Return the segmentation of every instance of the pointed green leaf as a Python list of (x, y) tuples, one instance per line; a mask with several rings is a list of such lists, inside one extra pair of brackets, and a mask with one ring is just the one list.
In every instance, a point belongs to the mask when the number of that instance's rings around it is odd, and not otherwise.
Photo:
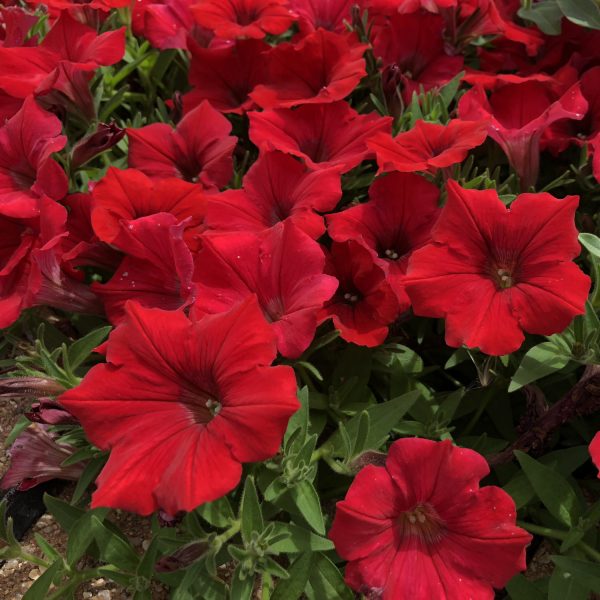
[(37, 579), (36, 579), (32, 585), (22, 597), (22, 600), (44, 600), (48, 597), (47, 594), (54, 577), (58, 572), (62, 565), (62, 559), (56, 561)]
[(571, 357), (566, 355), (551, 342), (544, 342), (531, 348), (524, 356), (521, 363), (513, 377), (507, 391), (512, 392), (517, 390), (523, 386), (538, 380), (565, 367), (569, 362)]
[(250, 543), (252, 536), (252, 532), (256, 532), (261, 533), (264, 528), (264, 523), (260, 503), (253, 478), (249, 476), (246, 479), (240, 505), (240, 510), (241, 530), (242, 538), (246, 544)]
[(556, 471), (546, 466), (522, 452), (515, 450), (515, 455), (528, 479), (541, 501), (552, 515), (569, 527), (573, 526), (581, 514), (581, 506), (576, 494), (566, 478)]
[(111, 326), (105, 326), (91, 332), (74, 342), (68, 349), (68, 359), (72, 372), (85, 361), (90, 355), (94, 349), (104, 341), (111, 329)]
[(556, 555), (558, 556), (551, 556), (552, 561), (564, 572), (576, 578), (578, 582), (583, 586), (587, 586), (596, 593), (600, 593), (600, 568), (598, 563), (592, 563), (569, 557)]
[(309, 577), (311, 571), (312, 559), (311, 553), (302, 553), (288, 569), (289, 578), (284, 580), (280, 580), (277, 585), (270, 600), (298, 600), (304, 593)]
[(323, 516), (318, 494), (311, 482), (305, 480), (300, 482), (290, 490), (290, 494), (295, 504), (306, 521), (318, 534), (325, 535), (325, 528)]

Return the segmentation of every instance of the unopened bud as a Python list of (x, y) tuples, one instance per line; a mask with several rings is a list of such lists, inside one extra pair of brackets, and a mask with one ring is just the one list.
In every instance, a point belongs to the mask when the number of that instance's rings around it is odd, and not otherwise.
[(95, 132), (87, 136), (81, 140), (74, 146), (71, 163), (73, 168), (77, 168), (90, 160), (99, 154), (109, 149), (118, 143), (125, 136), (125, 130), (119, 127), (114, 122), (109, 124), (100, 123)]

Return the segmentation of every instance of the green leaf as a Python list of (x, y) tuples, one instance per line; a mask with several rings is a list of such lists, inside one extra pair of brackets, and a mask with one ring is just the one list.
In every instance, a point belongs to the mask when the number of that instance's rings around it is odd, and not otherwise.
[(591, 233), (580, 233), (578, 238), (580, 243), (593, 255), (600, 260), (600, 239), (595, 235)]
[(439, 95), (441, 98), (445, 107), (448, 108), (454, 98), (455, 98), (461, 83), (462, 79), (466, 72), (461, 71), (449, 82), (442, 87), (439, 91)]
[(365, 448), (365, 446), (369, 438), (370, 424), (370, 420), (369, 413), (364, 409), (359, 415), (359, 419), (357, 429), (357, 433), (354, 439), (353, 447), (351, 452), (351, 456), (355, 456), (361, 453)]
[(253, 478), (248, 476), (245, 482), (240, 507), (241, 533), (243, 541), (247, 544), (251, 542), (253, 532), (261, 533), (264, 528), (264, 523), (260, 503)]
[(531, 21), (537, 25), (541, 31), (549, 35), (559, 35), (561, 32), (561, 21), (563, 14), (556, 0), (547, 0), (533, 4), (528, 8), (523, 7), (518, 12), (518, 16), (523, 19)]
[(600, 593), (600, 566), (596, 563), (592, 563), (569, 557), (555, 555), (550, 557), (554, 563), (565, 573), (567, 573), (576, 578), (579, 584), (588, 587), (596, 593)]
[(274, 522), (274, 535), (286, 534), (286, 536), (269, 546), (270, 551), (274, 553), (290, 553), (326, 551), (334, 549), (334, 545), (332, 541), (324, 537), (319, 536), (306, 529), (292, 523)]
[(515, 451), (515, 455), (537, 495), (551, 514), (569, 527), (575, 524), (581, 513), (580, 503), (575, 492), (567, 480), (561, 474), (537, 461), (523, 452)]
[[(540, 462), (553, 470), (566, 476), (571, 474), (574, 470), (586, 462), (589, 458), (588, 447), (583, 445), (551, 452), (540, 458)], [(509, 493), (515, 502), (517, 509), (520, 509), (529, 503), (535, 496), (535, 491), (527, 478), (523, 472), (519, 471), (504, 487), (504, 490)]]
[(575, 577), (569, 572), (563, 570), (557, 567), (554, 570), (550, 578), (548, 600), (588, 600), (590, 593), (590, 588), (582, 584), (577, 577)]
[(73, 371), (85, 361), (90, 355), (94, 349), (104, 341), (111, 329), (111, 326), (106, 326), (92, 331), (83, 337), (74, 342), (68, 349), (68, 358), (70, 366)]
[(94, 538), (100, 550), (100, 556), (103, 561), (115, 566), (124, 571), (133, 572), (137, 570), (140, 560), (140, 558), (128, 541), (106, 526), (93, 514), (91, 520), (92, 529)]
[(312, 595), (306, 594), (311, 598), (315, 600), (354, 600), (354, 595), (344, 582), (343, 577), (336, 565), (324, 554), (317, 554), (314, 558), (309, 581), (312, 591)]
[(34, 533), (34, 538), (38, 546), (42, 551), (47, 559), (54, 561), (60, 558), (62, 560), (61, 554), (50, 544), (47, 540), (37, 533)]
[(312, 557), (311, 553), (302, 553), (288, 569), (289, 579), (280, 580), (277, 585), (270, 600), (296, 600), (301, 597), (304, 592), (311, 571)]
[(77, 503), (81, 498), (88, 487), (96, 478), (107, 461), (107, 453), (102, 453), (91, 460), (87, 465), (79, 478), (71, 500), (73, 504)]
[(518, 574), (510, 580), (506, 586), (506, 588), (512, 600), (547, 600), (547, 596), (532, 582), (528, 580), (522, 575)]
[(297, 396), (300, 403), (300, 408), (293, 414), (288, 423), (288, 426), (284, 438), (284, 446), (287, 446), (290, 436), (298, 430), (300, 430), (301, 443), (303, 443), (308, 431), (309, 423), (309, 398), (308, 389), (306, 386), (298, 391)]
[(233, 600), (251, 600), (254, 584), (254, 575), (242, 577), (242, 570), (240, 565), (238, 565), (231, 580), (230, 597)]
[(54, 577), (62, 566), (62, 559), (55, 561), (32, 585), (23, 596), (21, 600), (44, 600), (47, 598), (47, 594)]
[(523, 358), (521, 364), (512, 378), (508, 391), (512, 392), (517, 390), (523, 386), (546, 376), (565, 367), (569, 362), (572, 357), (564, 355), (556, 345), (551, 342), (544, 342), (531, 348)]
[(216, 501), (204, 504), (197, 508), (196, 511), (201, 517), (211, 525), (222, 528), (227, 528), (235, 518), (232, 508), (226, 496)]
[[(368, 436), (364, 443), (363, 449), (376, 449), (380, 447), (389, 433), (415, 403), (420, 394), (419, 390), (414, 390), (387, 402), (372, 405), (365, 409), (369, 416), (370, 425)], [(342, 436), (337, 430), (324, 445), (332, 447), (333, 454), (337, 456), (344, 456), (344, 448)], [(356, 439), (359, 429), (361, 414), (357, 414), (345, 423), (346, 430), (350, 439)]]
[(290, 494), (295, 504), (306, 521), (318, 534), (325, 535), (325, 528), (323, 516), (318, 494), (311, 482), (305, 480), (300, 482), (290, 490)]
[(84, 510), (75, 507), (63, 501), (44, 493), (44, 503), (48, 511), (56, 520), (63, 530), (69, 533), (77, 521), (85, 514)]
[(558, 5), (565, 16), (572, 22), (580, 26), (595, 29), (600, 29), (600, 7), (595, 0), (557, 0)]
[(66, 561), (69, 566), (73, 567), (86, 552), (90, 545), (94, 542), (93, 519), (95, 518), (93, 512), (85, 512), (73, 526), (69, 532), (66, 556)]

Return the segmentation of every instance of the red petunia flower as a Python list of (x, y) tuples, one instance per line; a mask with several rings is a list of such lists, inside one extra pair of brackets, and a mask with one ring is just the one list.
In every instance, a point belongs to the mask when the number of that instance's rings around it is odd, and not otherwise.
[(26, 0), (31, 4), (41, 4), (45, 5), (50, 9), (53, 14), (55, 11), (76, 10), (83, 10), (87, 8), (94, 10), (100, 10), (104, 12), (108, 12), (114, 8), (121, 8), (130, 4), (132, 0)]
[(337, 33), (348, 33), (345, 23), (351, 23), (352, 19), (351, 14), (351, 7), (356, 4), (356, 0), (290, 0), (290, 6), (298, 16), (298, 20), (300, 31), (305, 35), (320, 28)]
[(303, 159), (310, 168), (317, 169), (334, 166), (339, 167), (341, 172), (346, 172), (357, 166), (361, 161), (373, 156), (367, 146), (367, 140), (380, 131), (390, 132), (392, 117), (381, 117), (373, 113), (360, 115), (345, 102), (341, 101), (330, 104), (306, 105), (294, 110), (288, 109), (276, 109), (250, 113), (250, 139), (261, 151), (278, 150), (288, 153)]
[(503, 355), (518, 350), (524, 338), (523, 331), (548, 336), (563, 331), (576, 315), (584, 313), (591, 280), (571, 260), (581, 252), (573, 219), (579, 199), (573, 195), (560, 200), (546, 193), (522, 194), (507, 209), (494, 190), (465, 190), (453, 181), (448, 181), (448, 200), (432, 232), (432, 243), (413, 253), (409, 264), (406, 285), (416, 315), (446, 318), (446, 343), (451, 346), (479, 347), (483, 352), (492, 355)]
[(91, 194), (78, 193), (69, 195), (61, 202), (68, 208), (67, 227), (68, 235), (62, 242), (63, 256), (62, 254), (63, 268), (75, 276), (81, 266), (93, 266), (110, 272), (115, 270), (123, 257), (116, 249), (101, 241), (95, 234), (91, 223), (92, 201)]
[(254, 103), (249, 96), (257, 84), (265, 82), (268, 53), (272, 48), (261, 40), (238, 40), (235, 44), (221, 48), (203, 48), (195, 43), (188, 43), (192, 58), (189, 75), (189, 83), (194, 87), (184, 98), (184, 107), (186, 112), (199, 104), (204, 100), (208, 100), (213, 107), (221, 112), (241, 114), (253, 107)]
[(159, 1), (137, 2), (132, 12), (132, 27), (135, 34), (147, 39), (153, 47), (163, 50), (172, 48), (187, 49), (187, 38), (189, 34), (196, 41), (205, 38), (207, 43), (214, 37), (213, 33), (197, 25), (191, 10), (193, 0), (157, 0)]
[(375, 152), (380, 173), (390, 171), (413, 172), (421, 171), (435, 174), (439, 168), (445, 168), (463, 161), (470, 150), (482, 144), (487, 136), (486, 122), (468, 121), (453, 119), (445, 125), (418, 120), (412, 129), (400, 134), (394, 138), (387, 134), (381, 133), (374, 136), (367, 142), (368, 147)]
[(368, 46), (349, 37), (319, 29), (295, 43), (280, 44), (270, 53), (265, 84), (256, 87), (250, 96), (261, 108), (283, 108), (303, 104), (336, 102), (351, 93), (366, 74), (365, 63), (363, 55)]
[(274, 335), (252, 298), (228, 312), (192, 322), (182, 313), (143, 308), (134, 303), (128, 304), (126, 320), (112, 332), (107, 345), (107, 363), (93, 367), (78, 386), (59, 397), (59, 402), (80, 420), (90, 441), (99, 448), (112, 450), (109, 459), (97, 481), (97, 489), (92, 497), (92, 505), (119, 508), (147, 515), (161, 508), (170, 514), (191, 510), (203, 503), (215, 500), (232, 490), (241, 481), (241, 463), (265, 460), (277, 452), (290, 417), (298, 408), (295, 378), (289, 366), (270, 366), (276, 355)]
[(338, 503), (335, 517), (329, 536), (334, 542), (339, 555), (347, 561), (345, 579), (350, 588), (366, 594), (372, 592), (383, 600), (405, 598), (428, 600), (435, 598), (493, 600), (494, 588), (503, 588), (512, 576), (526, 568), (525, 550), (532, 537), (516, 525), (516, 510), (514, 502), (506, 492), (495, 486), (479, 487), (479, 481), (490, 472), (484, 458), (473, 450), (454, 447), (449, 440), (438, 442), (423, 439), (407, 438), (395, 441), (390, 448), (384, 467), (369, 465), (357, 474), (344, 500)]
[[(600, 433), (599, 431), (594, 437), (589, 447), (589, 451), (593, 462), (600, 471)], [(600, 473), (599, 471), (598, 477), (600, 478)]]
[(56, 116), (41, 109), (36, 103), (30, 96), (24, 103), (20, 110), (0, 128), (0, 212), (5, 215), (20, 216), (24, 206), (31, 208), (37, 206), (37, 201), (41, 194), (58, 200), (66, 195), (68, 187), (67, 177), (58, 163), (51, 158), (51, 154), (60, 150), (66, 145), (66, 137), (61, 134), (62, 124)]
[(237, 137), (228, 135), (231, 131), (231, 123), (207, 102), (202, 102), (199, 106), (187, 113), (174, 129), (168, 124), (156, 123), (137, 129), (127, 129), (129, 140), (129, 166), (137, 169), (149, 176), (158, 178), (177, 177), (193, 182), (200, 182), (206, 187), (224, 187), (229, 181), (233, 171), (232, 153), (237, 141)]
[(333, 243), (327, 270), (339, 280), (339, 286), (335, 295), (325, 306), (321, 312), (321, 321), (332, 318), (334, 327), (339, 330), (342, 338), (347, 341), (362, 346), (374, 347), (383, 343), (388, 333), (388, 325), (398, 317), (399, 309), (397, 298), (391, 286), (386, 279), (386, 273), (383, 267), (375, 263), (372, 251), (361, 243), (351, 240), (343, 243)]
[(68, 114), (73, 118), (84, 122), (86, 127), (96, 119), (96, 108), (89, 84), (94, 74), (92, 70), (83, 70), (72, 63), (61, 61), (55, 69), (39, 84), (34, 93), (35, 98), (40, 105), (47, 110), (62, 115)]
[(209, 198), (207, 209), (206, 223), (209, 228), (221, 231), (246, 231), (259, 232), (269, 228), (282, 221), (290, 221), (314, 239), (319, 238), (325, 231), (323, 219), (317, 212), (327, 212), (333, 210), (340, 199), (342, 194), (339, 169), (334, 168), (311, 171), (297, 159), (289, 155), (274, 151), (261, 154), (244, 178), (242, 190), (229, 190)]
[(115, 64), (123, 57), (125, 50), (125, 27), (103, 33), (98, 35), (96, 30), (74, 19), (67, 11), (63, 11), (41, 43), (39, 47), (53, 52), (59, 59), (72, 63), (80, 69), (93, 70), (99, 67)]
[(375, 253), (375, 262), (381, 266), (387, 274), (387, 279), (397, 296), (401, 312), (407, 310), (410, 305), (410, 301), (404, 289), (404, 280), (409, 258), (412, 252), (429, 241), (431, 229), (438, 215), (439, 188), (418, 175), (393, 173), (375, 181), (369, 191), (370, 201), (327, 216), (328, 233), (333, 240), (340, 242), (355, 240), (363, 243)]
[(33, 93), (37, 87), (57, 65), (58, 59), (53, 52), (37, 47), (0, 47), (0, 90), (14, 98), (24, 99)]
[(377, 29), (373, 42), (373, 53), (383, 59), (383, 82), (389, 82), (386, 96), (393, 96), (397, 86), (401, 85), (404, 102), (410, 102), (413, 92), (419, 92), (421, 85), (425, 91), (432, 88), (442, 86), (451, 80), (461, 71), (464, 60), (462, 56), (450, 56), (445, 52), (443, 35), (444, 21), (439, 15), (419, 12), (408, 14), (396, 14), (383, 26)]
[(170, 213), (176, 217), (179, 222), (186, 220), (186, 241), (192, 248), (203, 228), (206, 206), (206, 195), (200, 186), (174, 178), (157, 180), (152, 180), (143, 173), (135, 169), (120, 170), (112, 167), (93, 189), (93, 201), (92, 222), (94, 230), (99, 239), (119, 247), (119, 241), (122, 234), (121, 222), (128, 222), (158, 213)]
[(198, 257), (195, 278), (197, 285), (197, 299), (192, 310), (195, 315), (220, 313), (255, 294), (265, 317), (276, 335), (278, 351), (285, 357), (296, 358), (308, 347), (313, 339), (317, 324), (318, 311), (334, 293), (337, 286), (337, 279), (324, 274), (325, 257), (320, 245), (288, 221), (258, 235), (246, 233), (212, 235), (205, 236), (203, 248)]
[(488, 133), (502, 148), (520, 179), (522, 189), (527, 190), (536, 183), (539, 170), (540, 140), (543, 133), (551, 124), (560, 119), (582, 119), (589, 107), (581, 92), (579, 84), (572, 85), (558, 100), (553, 96), (550, 86), (539, 81), (526, 81), (518, 84), (507, 84), (491, 94), (489, 100), (482, 86), (476, 86), (464, 95), (459, 102), (459, 114), (461, 119), (481, 121), (485, 119), (488, 123)]
[(0, 6), (0, 46), (9, 47), (19, 47), (25, 45), (30, 45), (36, 41), (35, 36), (30, 40), (25, 40), (31, 28), (38, 22), (38, 17), (25, 9), (15, 6)]
[(46, 197), (42, 197), (33, 205), (23, 206), (19, 216), (12, 215), (14, 206), (9, 206), (11, 210), (5, 211), (0, 202), (0, 231), (2, 231), (2, 242), (0, 250), (0, 329), (10, 326), (19, 316), (21, 311), (32, 306), (44, 304), (66, 310), (96, 314), (101, 310), (96, 297), (83, 282), (72, 277), (62, 269), (62, 243), (66, 235), (65, 225), (67, 214), (64, 207)]
[(192, 255), (184, 240), (185, 221), (179, 222), (172, 214), (160, 213), (137, 219), (124, 228), (124, 235), (119, 237), (119, 249), (126, 254), (111, 279), (105, 284), (93, 283), (92, 288), (102, 299), (109, 321), (114, 324), (118, 323), (125, 317), (125, 305), (128, 300), (136, 300), (141, 306), (166, 310), (175, 310), (189, 305), (194, 301), (192, 278), (194, 271), (194, 264)]
[(198, 23), (204, 27), (213, 31), (217, 37), (228, 39), (242, 38), (261, 39), (268, 34), (279, 35), (288, 30), (295, 18), (295, 14), (287, 6), (287, 0), (198, 0), (196, 4), (192, 6), (192, 11)]

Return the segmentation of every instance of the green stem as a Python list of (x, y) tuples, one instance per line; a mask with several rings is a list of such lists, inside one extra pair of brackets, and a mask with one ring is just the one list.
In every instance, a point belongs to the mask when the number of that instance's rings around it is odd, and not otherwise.
[(28, 553), (22, 552), (19, 557), (24, 561), (28, 562), (47, 569), (51, 564), (38, 557), (34, 555)]
[[(517, 521), (517, 525), (530, 532), (531, 533), (563, 541), (567, 538), (569, 532), (554, 529), (529, 523), (521, 521)], [(575, 545), (578, 547), (594, 561), (600, 563), (600, 553), (582, 540)]]
[(241, 527), (241, 522), (242, 521), (238, 520), (233, 521), (228, 529), (216, 537), (214, 538), (213, 545), (219, 549), (228, 541), (232, 538), (240, 531)]

